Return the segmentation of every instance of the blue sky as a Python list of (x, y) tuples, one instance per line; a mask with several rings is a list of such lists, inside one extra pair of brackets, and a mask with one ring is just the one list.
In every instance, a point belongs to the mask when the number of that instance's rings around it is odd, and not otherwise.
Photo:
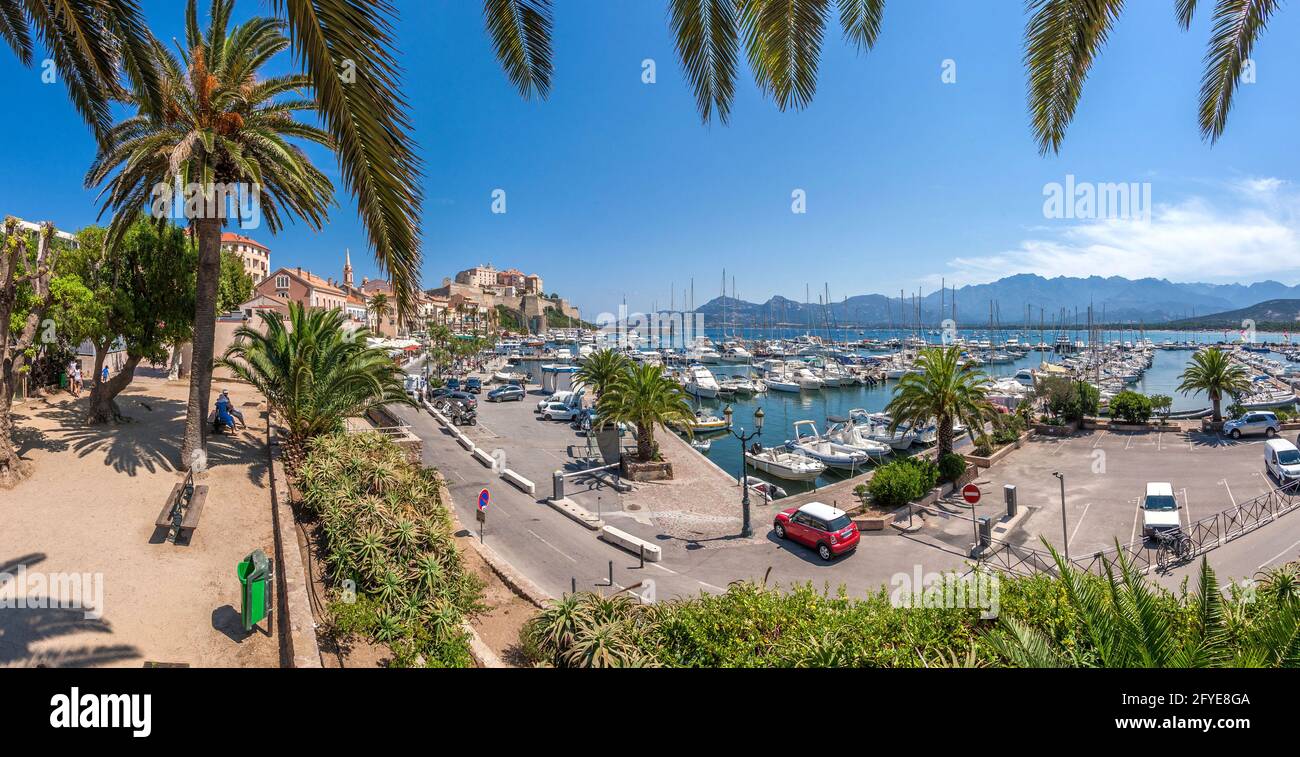
[[(663, 0), (565, 0), (555, 12), (555, 85), (548, 101), (521, 100), (495, 63), (476, 0), (400, 1), (399, 41), (420, 151), (425, 163), (424, 282), (430, 287), (461, 268), (485, 262), (535, 272), (593, 316), (626, 298), (632, 308), (665, 307), (694, 281), (697, 305), (718, 294), (724, 267), (744, 299), (816, 296), (828, 283), (832, 299), (855, 294), (979, 282), (1013, 273), (1154, 275), (1177, 281), (1300, 281), (1300, 204), (1296, 195), (1297, 153), (1292, 147), (1300, 106), (1290, 73), (1300, 67), (1300, 13), (1283, 6), (1255, 52), (1257, 82), (1242, 87), (1225, 138), (1212, 148), (1200, 140), (1195, 117), (1202, 58), (1211, 23), (1207, 6), (1188, 33), (1176, 27), (1172, 0), (1130, 3), (1090, 80), (1061, 156), (1039, 157), (1029, 130), (1021, 49), (1025, 14), (1020, 0), (896, 0), (887, 7), (881, 40), (873, 52), (859, 56), (832, 25), (824, 44), (817, 96), (805, 111), (780, 113), (743, 74), (729, 126), (701, 124), (675, 57)], [(2, 49), (0, 67), (10, 113), (0, 124), (0, 212), (75, 228), (94, 221), (98, 205), (81, 180), (95, 147), (60, 86), (48, 86)], [(264, 229), (250, 234), (273, 248), (273, 262), (337, 276), (347, 247), (359, 275), (376, 275), (352, 201), (340, 187), (338, 206), (322, 233), (298, 223), (272, 237)], [(1150, 182), (1153, 204), (1150, 222), (1045, 219), (1044, 186), (1071, 174), (1080, 182)], [(179, 36), (183, 5), (176, 0), (143, 2), (156, 35)], [(260, 0), (238, 0), (238, 17), (266, 11)], [(491, 213), (491, 192), (506, 190), (507, 213)], [(791, 192), (806, 192), (807, 213), (791, 213)], [(657, 83), (640, 81), (644, 59), (656, 61)], [(955, 60), (957, 83), (941, 83), (942, 64)], [(319, 166), (337, 178), (333, 157), (315, 150)]]

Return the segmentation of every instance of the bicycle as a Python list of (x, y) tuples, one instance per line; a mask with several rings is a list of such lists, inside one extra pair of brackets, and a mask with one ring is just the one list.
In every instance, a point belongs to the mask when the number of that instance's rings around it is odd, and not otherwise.
[(1191, 558), (1194, 552), (1194, 547), (1189, 536), (1180, 529), (1156, 532), (1155, 536), (1158, 545), (1157, 564), (1162, 571), (1167, 570), (1171, 565), (1181, 563)]

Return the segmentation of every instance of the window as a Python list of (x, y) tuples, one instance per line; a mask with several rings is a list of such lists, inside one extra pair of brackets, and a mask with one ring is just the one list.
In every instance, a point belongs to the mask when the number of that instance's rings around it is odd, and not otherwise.
[(275, 285), (277, 289), (287, 289), (289, 286), (289, 277), (286, 275), (280, 275), (276, 277), (276, 283)]

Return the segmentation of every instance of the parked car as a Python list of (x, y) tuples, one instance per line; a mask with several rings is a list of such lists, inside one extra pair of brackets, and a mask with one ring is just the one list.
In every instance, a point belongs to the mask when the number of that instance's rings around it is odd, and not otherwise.
[(575, 392), (571, 391), (561, 391), (553, 394), (549, 397), (538, 402), (536, 408), (536, 413), (541, 413), (549, 405), (553, 403), (569, 404), (573, 400)]
[(471, 410), (475, 410), (477, 405), (477, 400), (474, 395), (464, 391), (451, 391), (441, 397), (445, 400), (457, 401), (465, 405)]
[(1300, 480), (1300, 450), (1290, 442), (1282, 439), (1270, 439), (1265, 442), (1265, 463), (1266, 469), (1282, 486), (1290, 486)]
[(511, 401), (522, 401), (525, 397), (526, 393), (521, 386), (511, 384), (490, 390), (487, 394), (488, 401), (496, 402)]
[(778, 539), (788, 539), (815, 549), (822, 560), (829, 561), (856, 548), (860, 540), (860, 534), (857, 527), (844, 511), (819, 502), (811, 502), (796, 508), (788, 508), (776, 514), (773, 529)]
[(1146, 484), (1146, 492), (1142, 502), (1143, 520), (1143, 537), (1148, 538), (1154, 537), (1158, 531), (1174, 530), (1181, 527), (1181, 514), (1170, 483), (1156, 482)]
[(481, 380), (477, 377), (469, 377), (465, 383), (464, 390), (471, 393), (477, 394), (482, 391), (482, 385)]
[(1268, 437), (1274, 436), (1279, 432), (1281, 423), (1273, 411), (1249, 411), (1239, 418), (1228, 421), (1223, 425), (1223, 433), (1235, 439), (1239, 439), (1242, 435), (1262, 434)]
[(453, 377), (447, 379), (445, 383), (445, 387), (453, 391), (461, 389), (461, 381), (457, 378)]
[(541, 417), (545, 420), (571, 420), (576, 416), (579, 411), (572, 407), (561, 402), (551, 402), (541, 411)]

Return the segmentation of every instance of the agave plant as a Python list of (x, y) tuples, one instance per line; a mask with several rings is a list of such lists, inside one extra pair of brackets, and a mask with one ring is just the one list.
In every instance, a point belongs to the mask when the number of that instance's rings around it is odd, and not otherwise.
[[(363, 328), (349, 333), (343, 329), (343, 315), (337, 310), (306, 309), (296, 303), (289, 304), (289, 327), (276, 315), (261, 313), (262, 330), (246, 325), (236, 330), (235, 341), (218, 363), (258, 389), (286, 429), (286, 442), (292, 450), (301, 450), (311, 438), (341, 429), (344, 419), (362, 415), (375, 406), (412, 403), (404, 390), (401, 371), (383, 351), (366, 346), (368, 330)], [(371, 482), (392, 480), (391, 472), (378, 465), (371, 471)]]

